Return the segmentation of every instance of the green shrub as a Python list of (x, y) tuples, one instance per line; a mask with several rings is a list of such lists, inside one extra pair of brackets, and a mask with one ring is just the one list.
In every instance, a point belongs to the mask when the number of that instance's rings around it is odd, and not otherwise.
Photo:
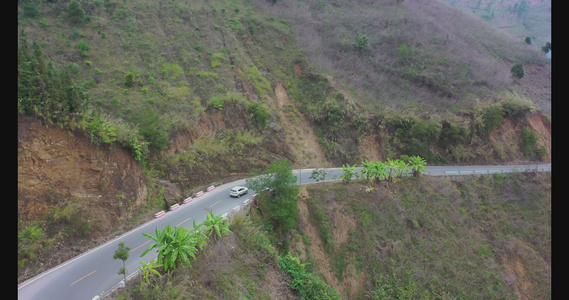
[(503, 121), (504, 112), (502, 106), (499, 106), (495, 105), (497, 106), (492, 106), (487, 109), (483, 114), (484, 127), (486, 132), (487, 133), (491, 133), (496, 128), (500, 126), (502, 121)]
[(130, 72), (125, 75), (125, 76), (123, 84), (127, 87), (131, 87), (134, 86), (134, 73), (132, 72)]
[(40, 15), (40, 11), (37, 7), (37, 6), (32, 3), (25, 3), (23, 6), (23, 12), (25, 17), (34, 18), (38, 17)]
[(511, 73), (516, 77), (519, 79), (523, 78), (525, 75), (525, 73), (523, 65), (515, 62), (511, 69)]
[(354, 43), (351, 44), (356, 48), (356, 49), (358, 52), (362, 52), (365, 50), (369, 49), (369, 40), (367, 36), (362, 34), (358, 31), (356, 34)]
[(249, 107), (248, 111), (252, 116), (254, 123), (258, 125), (260, 127), (265, 127), (268, 125), (271, 114), (267, 112), (267, 111), (264, 106), (260, 103), (256, 102), (249, 103)]
[(334, 289), (326, 284), (323, 280), (306, 270), (305, 267), (309, 263), (300, 263), (300, 259), (291, 255), (290, 252), (285, 256), (278, 256), (278, 261), (281, 269), (287, 273), (292, 279), (291, 283), (288, 285), (292, 288), (298, 291), (300, 295), (299, 299), (340, 299), (340, 297)]
[(529, 45), (530, 45), (532, 44), (531, 37), (527, 36), (524, 38), (524, 42)]
[(78, 74), (80, 70), (80, 68), (78, 64), (74, 62), (70, 62), (67, 66), (70, 70), (72, 74)]
[(536, 133), (526, 126), (526, 127), (522, 128), (521, 132), (520, 145), (520, 149), (525, 156), (527, 157), (531, 157), (535, 156), (538, 152), (537, 148), (536, 143), (538, 140)]
[(409, 57), (409, 52), (408, 48), (406, 44), (400, 44), (397, 48), (398, 53), (400, 60), (404, 62), (408, 61)]
[(158, 113), (150, 109), (143, 108), (138, 110), (134, 117), (131, 119), (134, 123), (138, 124), (140, 134), (144, 137), (144, 140), (148, 142), (148, 146), (150, 150), (157, 151), (162, 150), (168, 148), (169, 133), (163, 129), (165, 123), (161, 121)]
[(548, 53), (551, 51), (551, 42), (547, 41), (545, 45), (541, 47), (541, 51), (547, 54)]
[(81, 56), (86, 57), (89, 55), (89, 50), (90, 52), (91, 48), (89, 44), (83, 41), (79, 41), (75, 46), (75, 47), (79, 52)]
[(468, 127), (458, 125), (454, 125), (446, 121), (443, 121), (441, 130), (439, 138), (439, 144), (444, 148), (448, 148), (448, 147), (463, 143), (470, 133), (470, 131)]
[(154, 84), (155, 82), (155, 78), (153, 76), (149, 75), (147, 80), (149, 84)]
[(85, 12), (82, 8), (80, 3), (75, 0), (73, 0), (68, 3), (67, 12), (67, 17), (71, 22), (80, 24), (84, 21), (85, 17)]

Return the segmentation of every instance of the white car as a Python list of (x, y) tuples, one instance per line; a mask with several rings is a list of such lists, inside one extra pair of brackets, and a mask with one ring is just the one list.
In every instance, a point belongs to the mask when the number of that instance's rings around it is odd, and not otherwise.
[(248, 188), (240, 186), (236, 186), (231, 189), (229, 195), (232, 197), (240, 197), (240, 196), (248, 193)]

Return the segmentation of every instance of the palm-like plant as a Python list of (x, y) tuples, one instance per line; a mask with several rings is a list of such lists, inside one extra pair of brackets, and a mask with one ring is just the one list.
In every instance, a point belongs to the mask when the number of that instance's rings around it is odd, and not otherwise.
[(386, 168), (389, 169), (389, 174), (388, 172), (387, 179), (392, 182), (393, 178), (392, 174), (395, 168), (397, 168), (397, 164), (395, 160), (392, 160), (388, 158), (385, 164)]
[(344, 166), (343, 164), (343, 171), (342, 169), (343, 174), (339, 177), (343, 180), (344, 183), (349, 183), (354, 175), (356, 174), (355, 167), (355, 165), (351, 166), (349, 164), (345, 164)]
[(385, 164), (380, 161), (376, 162), (372, 162), (371, 170), (372, 176), (375, 180), (377, 182), (378, 182), (387, 178), (387, 165)]
[(399, 159), (395, 161), (396, 166), (394, 170), (398, 178), (401, 178), (404, 173), (407, 174), (407, 172), (411, 171), (411, 167), (410, 166), (406, 161)]
[(372, 172), (371, 168), (373, 164), (373, 162), (369, 162), (367, 159), (367, 157), (363, 163), (362, 161), (362, 166), (363, 166), (360, 172), (361, 173), (360, 178), (363, 178), (366, 182), (370, 182), (369, 181), (372, 176)]
[(411, 169), (413, 172), (413, 176), (418, 177), (422, 172), (426, 172), (426, 160), (418, 156), (413, 156), (409, 158), (409, 162), (411, 165)]
[(194, 218), (193, 225), (193, 231), (191, 235), (191, 239), (190, 242), (194, 244), (201, 250), (206, 246), (208, 237), (204, 234), (202, 227), (203, 226), (203, 222), (196, 226), (196, 222)]
[(161, 275), (156, 269), (162, 266), (161, 264), (156, 263), (155, 259), (153, 258), (148, 264), (142, 261), (139, 262), (143, 265), (143, 266), (139, 268), (143, 276), (143, 280), (141, 284), (140, 288), (143, 288), (144, 284), (149, 284), (150, 282), (150, 278), (153, 274), (159, 277)]
[(206, 235), (211, 237), (214, 233), (219, 237), (220, 237), (230, 232), (229, 226), (226, 221), (227, 220), (222, 219), (220, 214), (217, 216), (213, 214), (213, 211), (207, 215), (206, 220), (202, 223), (205, 228)]
[(158, 264), (162, 264), (165, 270), (174, 269), (183, 263), (191, 267), (190, 258), (196, 259), (195, 255), (198, 251), (197, 247), (199, 239), (198, 238), (193, 230), (188, 230), (185, 228), (171, 227), (169, 224), (162, 232), (156, 227), (156, 236), (153, 236), (146, 233), (141, 233), (145, 236), (156, 242), (148, 246), (148, 248), (142, 253), (141, 258), (151, 250), (158, 247)]

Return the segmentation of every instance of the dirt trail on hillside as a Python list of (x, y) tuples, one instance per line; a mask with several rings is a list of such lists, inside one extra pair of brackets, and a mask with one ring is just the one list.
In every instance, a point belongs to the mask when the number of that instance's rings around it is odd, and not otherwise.
[(307, 119), (296, 107), (294, 103), (290, 98), (287, 91), (282, 82), (278, 82), (275, 91), (277, 103), (280, 109), (281, 117), (280, 119), (282, 128), (286, 133), (287, 142), (293, 150), (297, 161), (292, 163), (292, 168), (320, 168), (332, 165), (326, 159), (323, 151), (318, 142), (318, 138), (315, 134)]

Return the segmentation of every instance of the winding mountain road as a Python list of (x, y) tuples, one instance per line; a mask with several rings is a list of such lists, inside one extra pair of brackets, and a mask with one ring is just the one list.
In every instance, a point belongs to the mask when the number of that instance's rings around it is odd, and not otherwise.
[[(151, 241), (141, 234), (146, 233), (154, 235), (156, 228), (163, 229), (168, 225), (191, 228), (194, 220), (199, 224), (205, 220), (208, 213), (212, 211), (217, 215), (229, 213), (237, 206), (243, 207), (243, 201), (251, 197), (256, 192), (251, 190), (245, 195), (240, 198), (230, 198), (229, 191), (232, 187), (238, 185), (245, 185), (245, 178), (219, 186), (173, 211), (167, 213), (163, 216), (148, 222), (106, 243), (61, 264), (18, 285), (18, 299), (55, 299), (59, 300), (72, 299), (98, 299), (118, 287), (124, 276), (117, 274), (122, 265), (122, 261), (113, 259), (113, 254), (118, 248), (118, 243), (123, 242), (131, 248), (129, 259), (125, 262), (128, 273), (132, 277), (140, 266), (140, 261), (148, 262), (157, 256), (156, 252), (149, 252), (145, 257), (139, 258), (143, 251), (147, 248)], [(428, 166), (425, 175), (430, 176), (446, 176), (518, 172), (551, 171), (551, 164), (542, 164), (487, 166)], [(309, 178), (315, 169), (292, 170), (299, 184), (306, 184), (315, 183), (314, 179)], [(341, 168), (321, 169), (326, 172), (325, 181), (338, 181), (341, 174)]]

